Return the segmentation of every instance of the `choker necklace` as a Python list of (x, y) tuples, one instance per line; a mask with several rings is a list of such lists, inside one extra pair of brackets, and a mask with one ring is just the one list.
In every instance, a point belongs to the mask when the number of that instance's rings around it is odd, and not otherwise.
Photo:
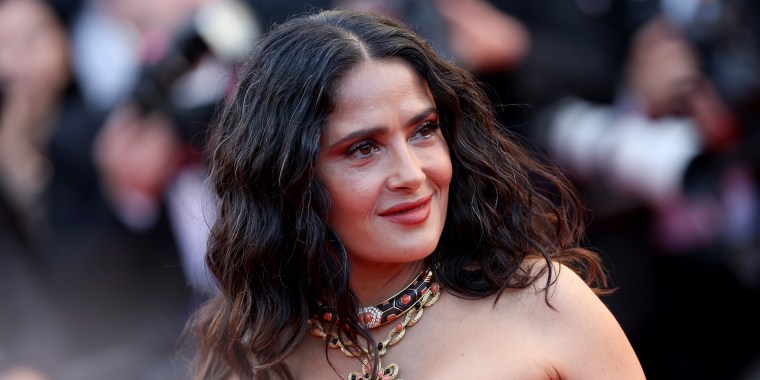
[[(433, 273), (430, 268), (425, 268), (411, 283), (400, 292), (383, 302), (372, 306), (367, 306), (360, 309), (358, 313), (360, 322), (365, 325), (369, 330), (386, 324), (405, 314), (407, 312), (412, 309), (416, 302), (420, 300), (431, 287)], [(333, 320), (333, 315), (328, 306), (319, 303), (316, 315), (321, 318), (323, 322), (336, 323), (337, 321)]]
[[(383, 380), (392, 380), (397, 379), (399, 369), (397, 364), (393, 363), (383, 367), (380, 357), (384, 355), (390, 347), (395, 345), (405, 336), (406, 328), (413, 326), (422, 316), (424, 309), (434, 304), (440, 296), (441, 288), (439, 284), (432, 282), (432, 272), (431, 268), (426, 268), (409, 286), (391, 298), (377, 305), (362, 308), (359, 312), (359, 319), (370, 329), (386, 324), (405, 314), (405, 318), (390, 330), (386, 338), (378, 344), (378, 369), (377, 378)], [(338, 348), (349, 357), (362, 357), (362, 370), (349, 373), (347, 380), (369, 379), (373, 366), (370, 360), (370, 352), (367, 348), (357, 346), (350, 341), (343, 343), (333, 328), (329, 335), (321, 323), (325, 322), (333, 324), (337, 322), (332, 315), (324, 306), (320, 304), (319, 318), (313, 317), (308, 320), (309, 329), (312, 334), (327, 340), (329, 348)]]

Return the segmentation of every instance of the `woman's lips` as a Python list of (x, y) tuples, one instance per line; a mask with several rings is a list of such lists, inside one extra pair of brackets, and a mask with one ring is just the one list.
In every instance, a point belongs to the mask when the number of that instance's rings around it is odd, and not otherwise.
[(405, 225), (418, 224), (424, 222), (430, 216), (432, 195), (423, 198), (417, 201), (398, 204), (380, 213), (380, 216), (391, 222)]

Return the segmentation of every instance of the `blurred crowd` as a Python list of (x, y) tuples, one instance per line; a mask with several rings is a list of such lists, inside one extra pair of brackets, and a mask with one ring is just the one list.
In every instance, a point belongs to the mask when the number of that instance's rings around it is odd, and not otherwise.
[(216, 289), (203, 267), (204, 240), (214, 216), (214, 200), (205, 183), (205, 131), (235, 80), (236, 69), (257, 36), (275, 23), (312, 9), (345, 8), (374, 12), (402, 20), (428, 39), (439, 53), (473, 72), (484, 83), (501, 123), (539, 154), (561, 166), (578, 187), (589, 208), (588, 246), (603, 255), (618, 292), (604, 299), (627, 332), (650, 379), (759, 379), (760, 371), (760, 313), (754, 305), (760, 295), (760, 19), (760, 3), (753, 0), (388, 0), (285, 1), (281, 0), (0, 0), (0, 379), (185, 379), (188, 351), (180, 336), (188, 315)]

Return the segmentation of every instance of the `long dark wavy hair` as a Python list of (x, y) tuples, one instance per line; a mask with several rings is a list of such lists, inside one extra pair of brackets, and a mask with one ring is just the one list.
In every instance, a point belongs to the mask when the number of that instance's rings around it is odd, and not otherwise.
[(460, 297), (481, 298), (500, 294), (504, 289), (530, 286), (545, 274), (545, 289), (557, 278), (552, 265), (541, 265), (532, 271), (528, 263), (561, 262), (578, 272), (594, 290), (601, 292), (607, 287), (604, 270), (596, 254), (579, 248), (585, 227), (584, 208), (566, 180), (557, 171), (540, 162), (496, 123), (489, 101), (471, 74), (437, 55), (426, 41), (395, 21), (371, 15), (342, 11), (326, 11), (292, 19), (274, 28), (257, 42), (240, 73), (239, 84), (213, 125), (209, 142), (210, 179), (220, 204), (209, 239), (206, 262), (218, 282), (221, 293), (197, 311), (189, 326), (196, 338), (198, 349), (195, 377), (206, 379), (226, 378), (232, 373), (243, 379), (291, 378), (284, 359), (298, 347), (307, 333), (307, 321), (317, 299), (333, 307), (338, 318), (350, 328), (344, 338), (358, 343), (362, 337), (375, 346), (370, 334), (358, 321), (359, 300), (349, 286), (351, 270), (345, 249), (327, 222), (330, 209), (330, 195), (314, 173), (320, 139), (327, 117), (333, 111), (336, 88), (348, 71), (367, 59), (402, 58), (427, 81), (440, 117), (441, 129), (449, 147), (453, 169), (446, 223), (437, 249), (432, 253), (436, 281)]

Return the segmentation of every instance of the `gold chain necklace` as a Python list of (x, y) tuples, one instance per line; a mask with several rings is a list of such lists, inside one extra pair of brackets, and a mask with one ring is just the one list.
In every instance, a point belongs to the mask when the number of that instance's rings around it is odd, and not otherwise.
[[(404, 293), (415, 288), (418, 296), (415, 302), (405, 309), (401, 310), (388, 320), (383, 317), (383, 323), (378, 323), (379, 319), (371, 319), (365, 317), (367, 308), (363, 308), (360, 312), (360, 320), (370, 328), (376, 327), (393, 320), (398, 316), (405, 314), (404, 319), (391, 329), (385, 339), (378, 343), (378, 369), (377, 378), (383, 380), (397, 380), (399, 369), (397, 364), (393, 363), (383, 367), (380, 357), (386, 354), (387, 350), (398, 343), (405, 335), (407, 328), (413, 326), (418, 322), (426, 308), (434, 304), (440, 296), (441, 288), (439, 284), (432, 282), (432, 273), (431, 269), (425, 269), (419, 277), (403, 291), (383, 303), (376, 306), (387, 305), (404, 296)], [(329, 348), (338, 348), (349, 357), (362, 357), (362, 371), (351, 371), (347, 377), (348, 380), (370, 379), (373, 366), (370, 360), (370, 351), (363, 347), (357, 346), (350, 341), (344, 343), (333, 330), (329, 334), (325, 330), (320, 319), (312, 317), (308, 321), (309, 329), (312, 334), (326, 340)], [(330, 323), (333, 315), (321, 313), (321, 318)], [(424, 285), (418, 286), (421, 278)]]

